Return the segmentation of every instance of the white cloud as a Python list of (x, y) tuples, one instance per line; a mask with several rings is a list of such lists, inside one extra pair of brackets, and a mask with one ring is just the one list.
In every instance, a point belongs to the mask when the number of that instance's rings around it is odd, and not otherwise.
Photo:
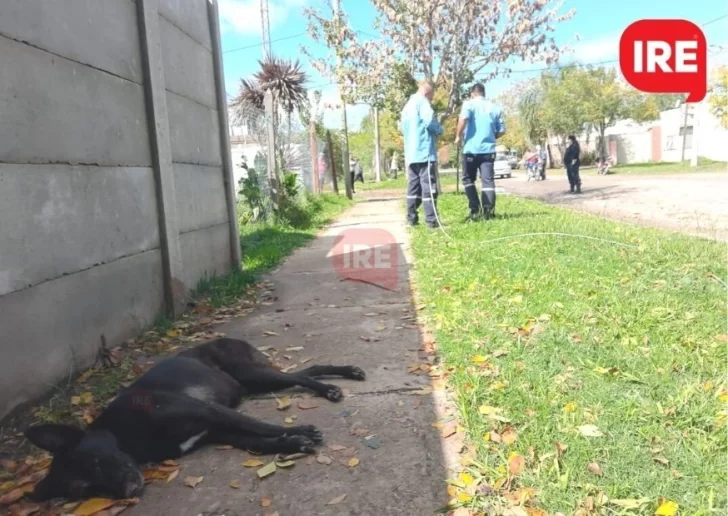
[[(218, 5), (221, 21), (221, 31), (231, 31), (248, 36), (255, 35), (260, 36), (262, 23), (261, 22), (260, 0), (220, 0)], [(306, 0), (269, 0), (269, 21), (271, 30), (287, 21), (290, 15), (295, 13), (306, 4)]]

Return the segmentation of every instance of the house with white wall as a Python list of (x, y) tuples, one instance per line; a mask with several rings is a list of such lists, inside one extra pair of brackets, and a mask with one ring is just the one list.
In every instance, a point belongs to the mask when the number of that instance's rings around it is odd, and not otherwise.
[[(703, 102), (688, 105), (686, 118), (685, 104), (661, 112), (659, 119), (645, 123), (638, 123), (632, 120), (623, 120), (606, 129), (605, 134), (608, 153), (616, 163), (629, 164), (655, 162), (680, 162), (683, 155), (683, 142), (685, 146), (685, 160), (690, 160), (695, 152), (699, 157), (717, 161), (728, 161), (728, 130), (720, 126), (718, 119), (710, 113), (708, 97)], [(578, 137), (583, 154), (597, 150), (599, 132), (593, 131)], [(560, 158), (555, 139), (551, 143), (552, 154), (558, 162)]]

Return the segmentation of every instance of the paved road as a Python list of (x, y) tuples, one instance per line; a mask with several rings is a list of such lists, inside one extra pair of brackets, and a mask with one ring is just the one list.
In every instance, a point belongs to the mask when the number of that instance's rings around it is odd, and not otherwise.
[[(563, 172), (550, 170), (546, 182), (527, 182), (523, 173), (520, 169), (512, 178), (496, 180), (497, 187), (503, 192), (541, 200), (548, 203), (589, 212), (610, 218), (683, 232), (728, 242), (728, 172), (715, 172), (658, 176), (582, 175), (583, 195), (577, 196), (568, 193), (568, 183)], [(394, 189), (365, 192), (365, 197), (403, 197), (404, 191)], [(445, 186), (445, 192), (454, 191), (454, 186)]]
[(522, 174), (498, 182), (506, 192), (537, 199), (553, 204), (586, 211), (607, 217), (699, 235), (728, 242), (728, 173), (719, 172), (657, 176), (583, 175), (582, 195), (572, 195), (568, 193), (568, 183), (563, 172), (551, 171), (546, 182), (527, 182)]

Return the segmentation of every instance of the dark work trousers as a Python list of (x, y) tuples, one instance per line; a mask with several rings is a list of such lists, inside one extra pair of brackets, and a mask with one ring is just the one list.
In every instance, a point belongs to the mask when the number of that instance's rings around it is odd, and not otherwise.
[(571, 187), (581, 186), (580, 174), (579, 173), (579, 163), (571, 163), (566, 166), (568, 180)]
[[(409, 165), (408, 170), (407, 205), (407, 219), (410, 224), (418, 224), (418, 210), (420, 205), (424, 203), (424, 210), (426, 223), (431, 226), (437, 225), (436, 208), (436, 203), (438, 195), (437, 188), (435, 163), (423, 162), (425, 163), (413, 163)], [(432, 198), (431, 195), (431, 186), (432, 188)]]
[[(495, 153), (487, 154), (464, 154), (463, 179), (463, 186), (467, 196), (471, 215), (477, 215), (482, 212), (487, 217), (491, 216), (495, 213), (496, 199), (494, 169)], [(475, 182), (479, 173), (482, 185), (479, 199), (477, 188)]]

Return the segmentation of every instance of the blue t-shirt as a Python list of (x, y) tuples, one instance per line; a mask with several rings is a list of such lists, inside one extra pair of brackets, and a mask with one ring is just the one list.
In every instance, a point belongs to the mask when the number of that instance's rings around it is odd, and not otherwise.
[(468, 122), (465, 130), (463, 154), (484, 154), (496, 152), (496, 134), (505, 132), (502, 109), (482, 97), (476, 97), (466, 100), (461, 108), (460, 118)]

